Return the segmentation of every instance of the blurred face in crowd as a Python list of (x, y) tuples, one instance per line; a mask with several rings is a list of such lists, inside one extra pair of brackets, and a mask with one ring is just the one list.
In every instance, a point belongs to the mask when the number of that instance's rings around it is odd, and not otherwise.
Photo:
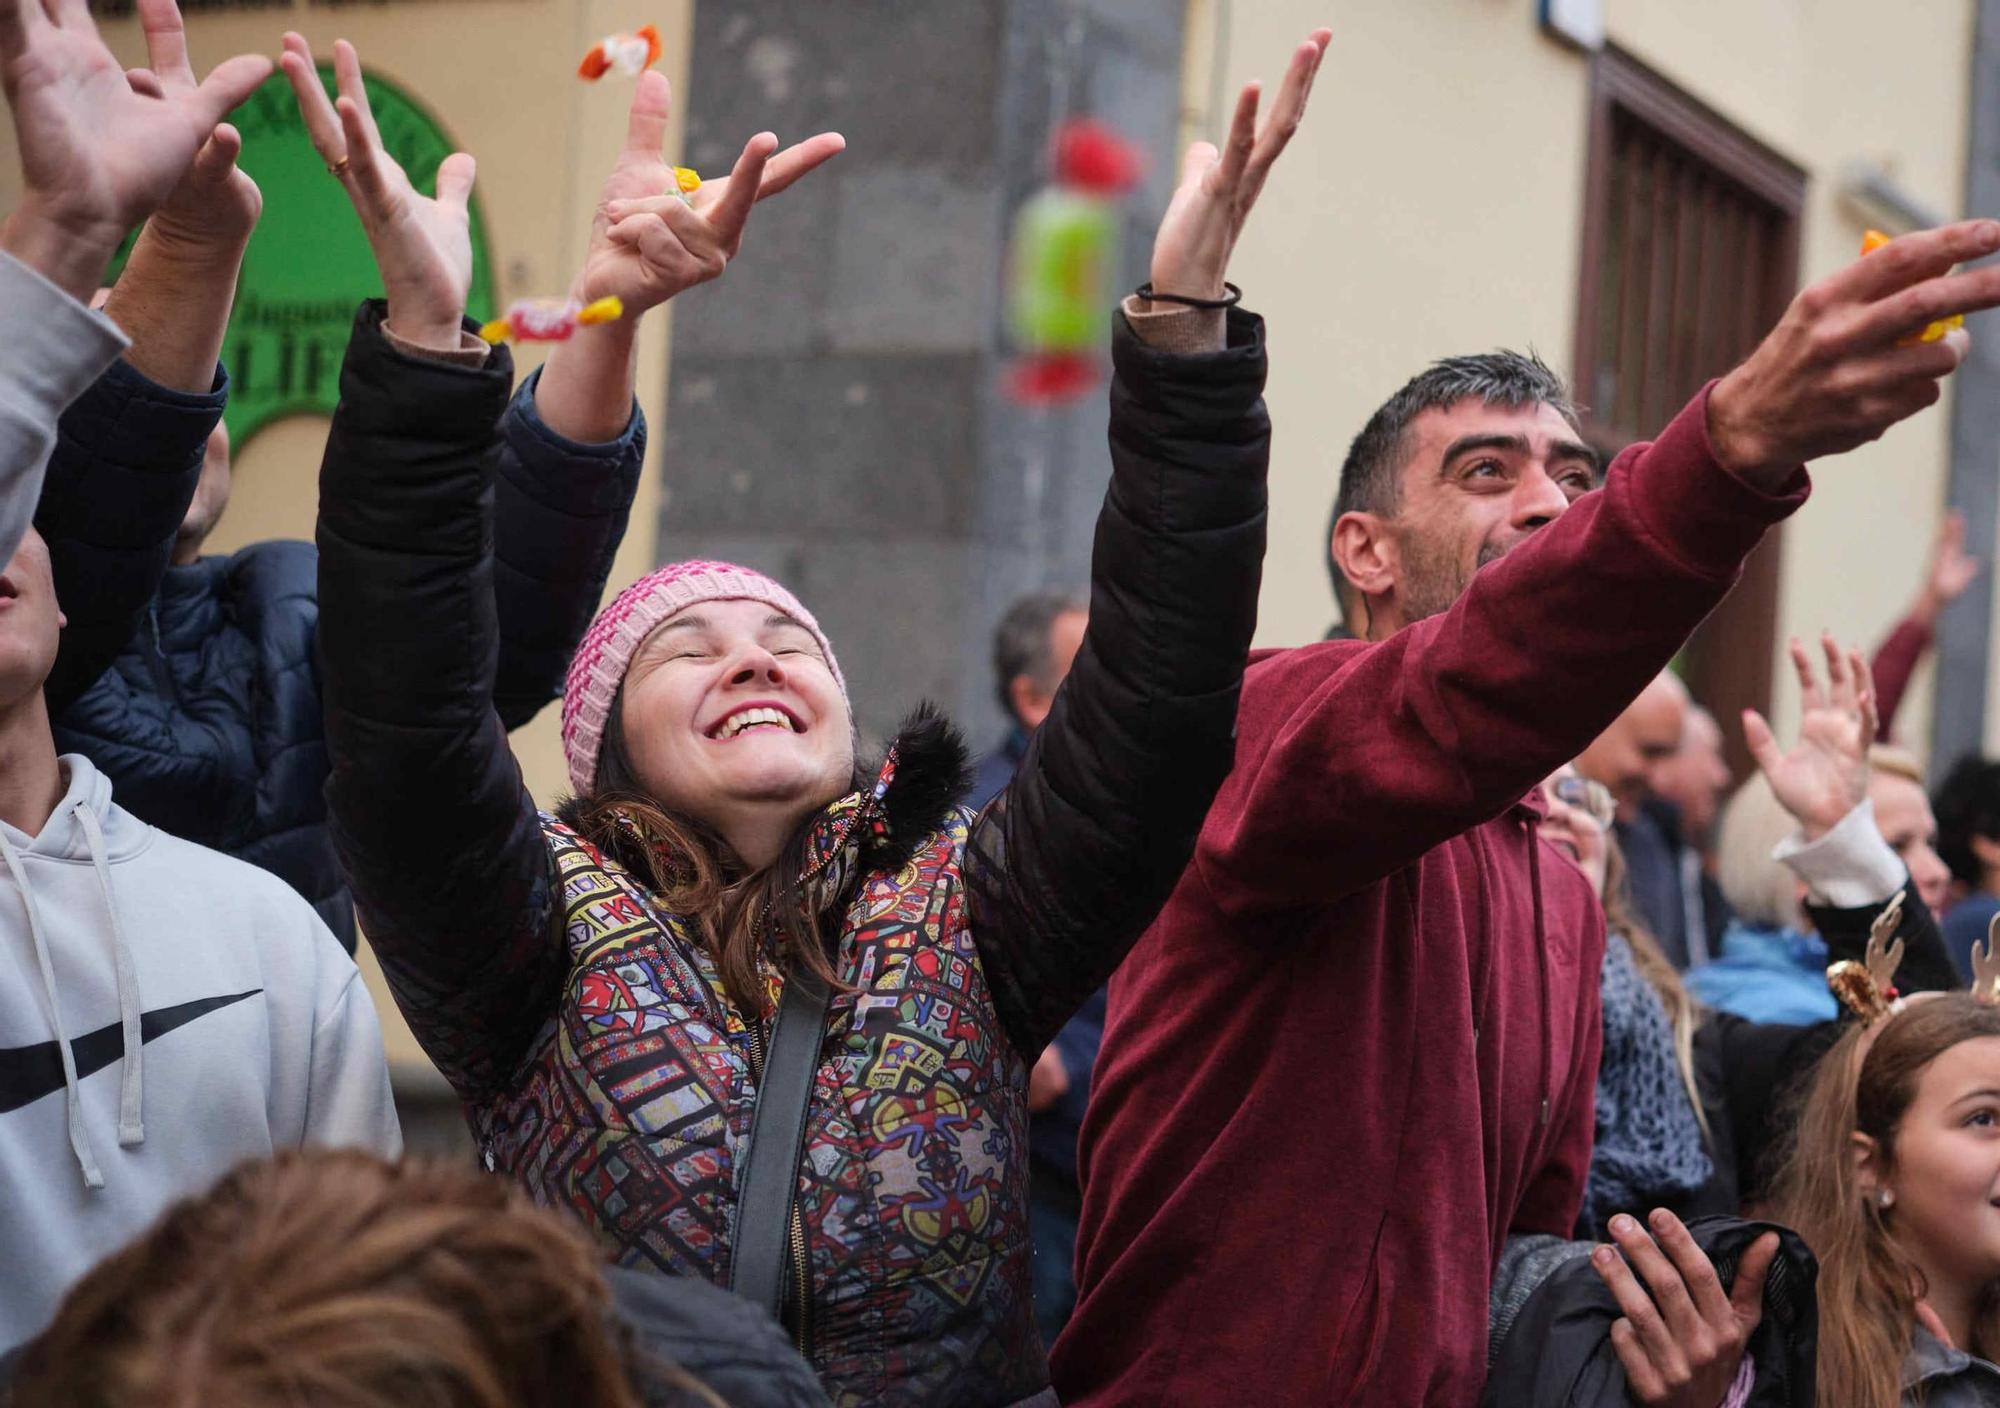
[(853, 729), (848, 707), (811, 630), (765, 603), (730, 599), (692, 604), (658, 626), (636, 652), (623, 682), (622, 727), (631, 764), (646, 792), (669, 810), (693, 816), (728, 836), (748, 814), (791, 810), (801, 817), (838, 797), (849, 785), (854, 764)]
[(1921, 786), (1910, 779), (1877, 769), (1870, 774), (1869, 792), (1879, 830), (1910, 871), (1911, 879), (1925, 904), (1938, 914), (1948, 900), (1951, 872), (1935, 850), (1938, 829), (1927, 798)]
[(1405, 625), (1445, 611), (1461, 595), (1478, 570), (1519, 546), (1595, 485), (1595, 457), (1558, 410), (1544, 404), (1511, 408), (1469, 398), (1418, 413), (1406, 429), (1407, 457), (1399, 474), (1399, 504), (1395, 514), (1350, 513), (1342, 521), (1358, 520), (1366, 531), (1339, 550), (1343, 571), (1370, 600), (1369, 638), (1382, 639)]
[(1687, 714), (1687, 691), (1671, 673), (1662, 673), (1633, 702), (1577, 759), (1578, 770), (1609, 788), (1617, 802), (1619, 819), (1629, 821), (1649, 794), (1653, 773), (1674, 758), (1681, 748)]
[(176, 536), (173, 560), (176, 565), (185, 565), (195, 560), (203, 543), (218, 523), (229, 502), (232, 485), (231, 446), (226, 426), (219, 421), (206, 443), (202, 470), (194, 496)]
[(1729, 789), (1733, 779), (1724, 756), (1722, 731), (1711, 713), (1698, 706), (1689, 706), (1679, 751), (1653, 766), (1649, 783), (1653, 793), (1675, 804), (1681, 816), (1682, 834), (1691, 844), (1704, 845), (1712, 831), (1722, 798)]
[(1032, 733), (1047, 717), (1057, 692), (1070, 670), (1082, 642), (1088, 622), (1087, 612), (1071, 610), (1059, 613), (1050, 624), (1048, 644), (1048, 668), (1045, 679), (1026, 673), (1014, 677), (1009, 687), (1009, 695), (1017, 721), (1026, 732)]
[(1577, 865), (1601, 899), (1604, 890), (1607, 862), (1606, 832), (1610, 822), (1613, 804), (1608, 790), (1581, 776), (1573, 766), (1566, 766), (1544, 781), (1542, 790), (1548, 813), (1540, 828), (1541, 837)]
[(31, 527), (14, 556), (0, 571), (0, 710), (7, 710), (41, 689), (55, 663), (60, 630), (67, 622), (57, 605), (48, 550), (40, 536)]
[(1963, 1298), (1964, 1288), (1983, 1288), (2000, 1276), (2000, 1037), (1974, 1037), (1945, 1048), (1918, 1076), (1909, 1106), (1894, 1131), (1892, 1150), (1883, 1151), (1867, 1135), (1855, 1135), (1863, 1189), (1871, 1195), (1887, 1190), (1893, 1200), (1883, 1215), (1892, 1241), (1919, 1266), (1935, 1289), (1949, 1289)]

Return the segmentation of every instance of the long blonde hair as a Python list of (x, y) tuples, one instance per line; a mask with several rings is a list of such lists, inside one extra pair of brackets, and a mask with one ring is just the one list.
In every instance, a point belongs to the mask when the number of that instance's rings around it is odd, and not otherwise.
[(1808, 927), (1799, 895), (1799, 881), (1792, 871), (1772, 856), (1777, 845), (1798, 830), (1798, 822), (1778, 800), (1761, 771), (1746, 779), (1725, 805), (1717, 835), (1717, 881), (1731, 909), (1744, 922), (1761, 927), (1802, 930)]
[[(1775, 1216), (1800, 1234), (1818, 1256), (1819, 1345), (1817, 1402), (1820, 1408), (1890, 1405), (1898, 1401), (1903, 1365), (1911, 1349), (1916, 1302), (1925, 1292), (1922, 1275), (1896, 1245), (1888, 1214), (1864, 1193), (1851, 1140), (1856, 1131), (1874, 1139), (1883, 1167), (1893, 1167), (1895, 1137), (1924, 1070), (1943, 1052), (1967, 1040), (2000, 1036), (2000, 1010), (1978, 1003), (1965, 993), (1950, 993), (1910, 1007), (1882, 1022), (1871, 1044), (1859, 1027), (1846, 1033), (1821, 1061), (1807, 1090), (1776, 1185)], [(2000, 1354), (2000, 1306), (1990, 1288), (1975, 1316), (1971, 1351), (1990, 1360)]]
[(1636, 909), (1630, 895), (1628, 867), (1614, 835), (1608, 829), (1603, 833), (1606, 850), (1606, 871), (1602, 903), (1609, 931), (1624, 935), (1638, 972), (1659, 998), (1672, 1026), (1676, 1064), (1705, 1142), (1713, 1148), (1713, 1137), (1694, 1069), (1693, 1040), (1700, 1015), (1699, 1007)]

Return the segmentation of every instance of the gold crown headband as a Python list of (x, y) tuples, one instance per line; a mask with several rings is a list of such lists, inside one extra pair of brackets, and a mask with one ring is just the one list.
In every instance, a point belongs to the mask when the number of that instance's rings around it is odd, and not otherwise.
[(1906, 949), (1902, 939), (1893, 936), (1900, 923), (1905, 891), (1898, 891), (1872, 925), (1864, 953), (1865, 963), (1844, 960), (1834, 963), (1826, 971), (1827, 984), (1835, 997), (1866, 1026), (1889, 1014), (1898, 995), (1892, 981)]
[[(1863, 963), (1843, 959), (1827, 968), (1827, 983), (1833, 994), (1866, 1027), (1894, 1011), (1898, 996), (1892, 980), (1905, 952), (1904, 941), (1893, 936), (1900, 923), (1906, 891), (1899, 891), (1871, 926)], [(1968, 992), (1982, 1004), (2000, 1006), (2000, 914), (1990, 922), (1987, 939), (1973, 943), (1970, 956), (1973, 979)]]

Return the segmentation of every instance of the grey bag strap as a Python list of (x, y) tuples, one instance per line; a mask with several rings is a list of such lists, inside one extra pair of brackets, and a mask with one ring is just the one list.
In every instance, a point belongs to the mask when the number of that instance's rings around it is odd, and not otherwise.
[(782, 1322), (790, 1227), (806, 1130), (808, 1109), (832, 992), (810, 972), (795, 971), (788, 976), (778, 1008), (742, 1164), (734, 1230), (730, 1290), (763, 1307)]

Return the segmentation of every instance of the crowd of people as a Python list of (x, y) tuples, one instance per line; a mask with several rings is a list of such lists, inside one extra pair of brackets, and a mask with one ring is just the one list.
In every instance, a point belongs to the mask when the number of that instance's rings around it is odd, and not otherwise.
[[(315, 148), (352, 203), (385, 289), (358, 310), (321, 470), (316, 540), (202, 555), (230, 494), (223, 332), (260, 200), (227, 117), (274, 68), (247, 54), (196, 77), (174, 0), (138, 0), (150, 62), (121, 67), (80, 0), (0, 0), (0, 63), (25, 181), (0, 237), (0, 991), (0, 1393), (21, 1404), (881, 1404), (2000, 1405), (2000, 845), (2000, 762), (1970, 757), (1931, 782), (1891, 725), (1940, 612), (1984, 570), (1948, 516), (1919, 596), (1871, 659), (1834, 636), (1789, 648), (1801, 702), (1795, 737), (1704, 711), (1670, 664), (1768, 529), (1805, 504), (1808, 468), (1933, 405), (1969, 342), (1914, 334), (2000, 299), (1996, 220), (1916, 232), (1803, 290), (1762, 343), (1647, 441), (1602, 464), (1559, 377), (1531, 354), (1450, 356), (1418, 372), (1359, 428), (1331, 491), (1327, 562), (1345, 627), (1311, 646), (1251, 651), (1268, 510), (1264, 327), (1227, 279), (1231, 250), (1300, 121), (1331, 32), (1305, 38), (1273, 93), (1244, 88), (1222, 143), (1190, 148), (1142, 285), (1114, 320), (1108, 484), (1086, 590), (1039, 591), (1006, 612), (993, 651), (1008, 734), (985, 760), (921, 703), (878, 751), (863, 747), (833, 642), (784, 583), (736, 563), (676, 561), (603, 598), (645, 452), (632, 348), (650, 310), (729, 270), (760, 202), (811, 176), (844, 142), (752, 136), (729, 172), (686, 192), (666, 156), (667, 82), (641, 76), (571, 293), (624, 315), (575, 332), (527, 379), (468, 323), (470, 155), (448, 157), (423, 195), (381, 145), (354, 47), (335, 44), (331, 94), (303, 37), (284, 34), (277, 59)], [(375, 1012), (351, 956), (359, 930), (417, 1039), (464, 1104), (476, 1166), (404, 1159)], [(508, 731), (559, 699), (571, 796), (548, 812), (524, 788)], [(1735, 790), (1725, 747), (1737, 727), (1755, 768)]]

